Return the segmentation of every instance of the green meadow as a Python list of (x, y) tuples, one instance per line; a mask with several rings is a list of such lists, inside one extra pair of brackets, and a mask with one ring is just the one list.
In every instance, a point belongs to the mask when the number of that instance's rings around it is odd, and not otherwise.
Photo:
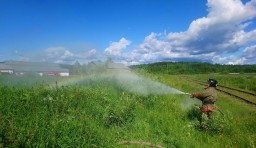
[[(235, 99), (222, 93), (218, 93), (218, 100), (216, 104), (224, 113), (224, 116), (217, 111), (214, 112), (214, 118), (211, 124), (202, 128), (199, 122), (201, 116), (199, 106), (200, 108), (201, 102), (186, 95), (177, 93), (165, 93), (161, 94), (147, 93), (140, 93), (140, 91), (132, 91), (126, 87), (129, 82), (129, 88), (136, 88), (144, 83), (144, 79), (132, 82), (132, 86), (129, 79), (121, 82), (116, 75), (102, 73), (96, 76), (84, 76), (73, 83), (61, 83), (70, 79), (74, 79), (74, 77), (42, 77), (32, 76), (28, 77), (22, 76), (17, 77), (9, 76), (0, 76), (0, 147), (122, 147), (178, 147), (200, 147), (204, 148), (223, 147), (256, 147), (256, 107)], [(183, 75), (151, 74), (144, 72), (139, 72), (138, 76), (157, 82), (184, 92), (190, 92), (199, 91), (204, 88), (191, 82), (184, 78), (205, 80), (211, 77), (217, 78), (221, 84), (255, 92), (255, 75), (249, 75), (245, 77), (241, 74), (233, 77), (223, 74)], [(248, 84), (243, 82), (248, 80)]]

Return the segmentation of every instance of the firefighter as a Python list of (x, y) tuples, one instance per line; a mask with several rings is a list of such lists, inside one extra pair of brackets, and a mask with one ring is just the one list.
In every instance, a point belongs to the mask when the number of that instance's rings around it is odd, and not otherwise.
[(212, 117), (212, 112), (214, 109), (214, 104), (217, 100), (217, 92), (216, 88), (218, 83), (215, 79), (208, 79), (207, 84), (207, 85), (204, 91), (200, 92), (197, 92), (190, 94), (191, 98), (193, 98), (195, 97), (202, 101), (202, 105), (201, 109), (202, 113), (202, 116), (206, 115), (209, 121)]

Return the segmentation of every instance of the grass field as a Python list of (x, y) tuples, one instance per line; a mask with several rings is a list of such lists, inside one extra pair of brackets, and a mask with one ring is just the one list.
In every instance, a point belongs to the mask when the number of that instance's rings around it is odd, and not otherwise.
[[(141, 93), (138, 91), (130, 91), (126, 86), (137, 88), (136, 86), (142, 85), (145, 79), (140, 80), (132, 86), (130, 83), (131, 79), (120, 82), (116, 75), (108, 74), (102, 74), (98, 76), (84, 76), (79, 79), (72, 77), (67, 78), (57, 77), (18, 77), (0, 76), (0, 97), (0, 147), (145, 147), (149, 145), (161, 147), (249, 147), (256, 147), (256, 123), (255, 119), (256, 115), (256, 107), (232, 98), (222, 93), (218, 94), (217, 106), (222, 109), (225, 114), (223, 117), (218, 111), (214, 112), (214, 119), (211, 125), (206, 128), (201, 128), (199, 124), (200, 112), (199, 107), (201, 102), (186, 95), (180, 94), (163, 94)], [(180, 75), (155, 75), (144, 73), (139, 76), (158, 82), (185, 92), (202, 91), (202, 87), (186, 80)], [(252, 91), (255, 91), (255, 75), (247, 77), (242, 77), (236, 76), (233, 78), (226, 75), (186, 75), (187, 78), (205, 80), (210, 77), (218, 79), (220, 83)], [(64, 82), (72, 82), (65, 79), (77, 80), (73, 83), (61, 83)], [(241, 82), (247, 80), (250, 85)]]
[(243, 90), (256, 94), (256, 74), (234, 74), (236, 75), (228, 74), (206, 74), (202, 75), (191, 75), (191, 78), (203, 81), (207, 80), (207, 79), (212, 77), (216, 78), (219, 82), (220, 85), (222, 85), (226, 86)]

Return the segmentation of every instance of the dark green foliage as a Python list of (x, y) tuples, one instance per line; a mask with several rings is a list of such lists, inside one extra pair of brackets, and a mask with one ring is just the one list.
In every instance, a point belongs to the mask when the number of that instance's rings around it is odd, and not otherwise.
[(105, 113), (107, 113), (103, 120), (104, 120), (104, 123), (105, 127), (118, 126), (122, 126), (123, 124), (130, 123), (134, 120), (135, 115), (134, 110), (135, 106), (131, 105), (125, 106), (127, 105), (122, 105), (124, 106), (112, 107)]
[(68, 87), (62, 87), (50, 90), (42, 88), (32, 88), (14, 89), (11, 87), (1, 87), (0, 89), (1, 95), (0, 106), (1, 110), (0, 115), (0, 146), (7, 147), (33, 147), (37, 146), (41, 147), (68, 147), (72, 145), (77, 145), (83, 147), (93, 147), (91, 146), (105, 147), (104, 140), (101, 138), (102, 134), (97, 126), (98, 121), (103, 113), (103, 106), (98, 105), (96, 103), (101, 101), (99, 96), (94, 91), (90, 91), (90, 88)]
[(187, 118), (190, 120), (198, 120), (198, 122), (201, 118), (201, 112), (199, 107), (198, 106), (194, 106), (194, 107), (189, 110), (188, 110), (187, 114)]
[(256, 73), (256, 65), (226, 65), (214, 64), (206, 63), (188, 62), (162, 62), (158, 63), (149, 64), (135, 65), (130, 67), (135, 70), (140, 70), (142, 69), (147, 72), (157, 74), (155, 73), (162, 74), (199, 74), (218, 73), (225, 73), (223, 74), (230, 73)]
[(213, 135), (216, 134), (225, 134), (229, 135), (233, 134), (231, 131), (231, 125), (232, 125), (229, 119), (230, 118), (230, 114), (229, 116), (225, 116), (216, 111), (215, 110), (212, 114), (212, 119), (208, 119), (208, 118), (206, 115), (201, 112), (200, 108), (195, 106), (187, 111), (187, 118), (192, 121), (194, 121), (195, 125), (194, 125), (197, 130), (208, 133)]

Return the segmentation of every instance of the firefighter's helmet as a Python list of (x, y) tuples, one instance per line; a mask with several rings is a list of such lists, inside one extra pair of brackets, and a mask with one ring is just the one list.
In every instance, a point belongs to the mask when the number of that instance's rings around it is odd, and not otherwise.
[(217, 87), (218, 82), (216, 81), (218, 80), (212, 79), (208, 79), (208, 83), (210, 87)]

